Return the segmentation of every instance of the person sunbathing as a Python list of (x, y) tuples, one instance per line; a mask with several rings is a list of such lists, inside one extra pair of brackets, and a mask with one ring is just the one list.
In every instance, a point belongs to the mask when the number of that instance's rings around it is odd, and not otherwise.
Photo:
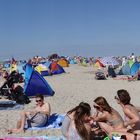
[(90, 140), (90, 133), (91, 129), (89, 121), (90, 121), (90, 112), (91, 108), (89, 104), (87, 103), (81, 102), (80, 104), (71, 110), (67, 112), (67, 115), (66, 115), (62, 124), (61, 130), (63, 135), (69, 140)]
[(98, 122), (99, 125), (102, 130), (108, 134), (114, 131), (121, 131), (125, 132), (127, 131), (125, 127), (124, 126), (124, 122), (122, 118), (118, 112), (109, 105), (105, 98), (101, 96), (102, 97), (98, 97), (94, 100), (94, 104), (93, 105), (97, 112), (97, 113), (92, 116), (93, 121)]
[(112, 79), (116, 80), (122, 80), (135, 81), (140, 80), (140, 68), (137, 73), (133, 76), (120, 75), (116, 75), (118, 76)]
[(12, 129), (8, 130), (8, 133), (12, 133), (13, 132), (17, 133), (23, 131), (25, 127), (25, 126), (30, 127), (41, 127), (45, 126), (48, 120), (48, 118), (50, 115), (51, 110), (50, 105), (49, 103), (44, 103), (44, 96), (41, 94), (37, 94), (36, 97), (36, 106), (34, 110), (30, 111), (24, 111), (21, 113), (21, 117), (18, 121), (17, 123), (17, 127), (16, 129)]
[(135, 133), (140, 135), (140, 117), (139, 113), (140, 111), (140, 107), (136, 107), (130, 103), (131, 99), (131, 98), (127, 90), (122, 89), (117, 91), (117, 96), (116, 94), (115, 98), (118, 104), (120, 104), (120, 105), (122, 108), (125, 115), (125, 120), (124, 124), (126, 128), (127, 127), (129, 129), (128, 132), (130, 132)]

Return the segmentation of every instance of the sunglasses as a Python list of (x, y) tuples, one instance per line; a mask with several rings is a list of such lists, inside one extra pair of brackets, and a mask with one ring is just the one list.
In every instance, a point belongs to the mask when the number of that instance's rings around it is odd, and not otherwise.
[(36, 100), (36, 102), (42, 102), (42, 100)]
[(114, 99), (118, 100), (120, 99), (116, 96), (115, 95)]
[(93, 105), (94, 108), (99, 109), (100, 109), (100, 106)]

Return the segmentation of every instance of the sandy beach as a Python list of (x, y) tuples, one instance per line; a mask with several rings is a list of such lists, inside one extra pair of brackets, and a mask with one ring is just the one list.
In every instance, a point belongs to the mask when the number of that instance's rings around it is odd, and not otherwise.
[[(77, 105), (82, 101), (88, 102), (92, 106), (93, 101), (96, 97), (100, 96), (104, 96), (110, 104), (113, 107), (118, 110), (121, 114), (123, 116), (121, 109), (114, 99), (115, 94), (116, 96), (116, 91), (119, 89), (126, 89), (130, 93), (132, 100), (132, 104), (139, 106), (140, 106), (139, 100), (140, 98), (139, 90), (140, 91), (139, 81), (131, 82), (129, 82), (125, 80), (114, 80), (110, 78), (106, 80), (95, 80), (95, 76), (94, 73), (95, 69), (92, 67), (85, 67), (77, 65), (70, 65), (70, 67), (66, 68), (65, 67), (66, 74), (56, 75), (55, 76), (45, 77), (48, 82), (54, 90), (56, 94), (52, 97), (46, 97), (45, 100), (50, 103), (51, 107), (51, 112), (54, 113), (64, 114), (69, 110)], [(19, 117), (21, 110), (15, 110), (11, 111), (0, 111), (0, 137), (3, 137), (8, 136), (7, 132), (5, 131), (6, 129), (15, 128), (17, 120)], [(8, 135), (11, 136), (29, 136), (54, 135), (61, 135), (61, 134), (60, 130), (54, 130), (56, 129), (50, 130), (52, 129), (45, 131), (26, 131), (25, 133), (13, 134)], [(33, 98), (31, 103), (27, 105), (25, 105), (25, 110), (31, 110), (35, 105), (35, 101)]]

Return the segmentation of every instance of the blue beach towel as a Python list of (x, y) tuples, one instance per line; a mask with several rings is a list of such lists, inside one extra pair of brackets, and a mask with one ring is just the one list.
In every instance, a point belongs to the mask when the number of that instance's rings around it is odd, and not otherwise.
[(53, 129), (60, 129), (61, 125), (62, 127), (62, 121), (63, 123), (64, 117), (66, 115), (60, 115), (55, 113), (53, 114), (49, 117), (48, 124), (47, 122), (46, 126), (42, 127), (37, 127), (25, 128), (28, 130), (40, 130)]

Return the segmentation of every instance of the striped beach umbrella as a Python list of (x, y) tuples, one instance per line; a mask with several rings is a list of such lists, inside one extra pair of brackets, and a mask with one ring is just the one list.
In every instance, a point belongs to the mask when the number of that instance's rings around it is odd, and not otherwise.
[(119, 65), (119, 63), (114, 57), (108, 56), (110, 57), (105, 57), (100, 59), (101, 63), (106, 66), (106, 65), (110, 65), (114, 66)]

